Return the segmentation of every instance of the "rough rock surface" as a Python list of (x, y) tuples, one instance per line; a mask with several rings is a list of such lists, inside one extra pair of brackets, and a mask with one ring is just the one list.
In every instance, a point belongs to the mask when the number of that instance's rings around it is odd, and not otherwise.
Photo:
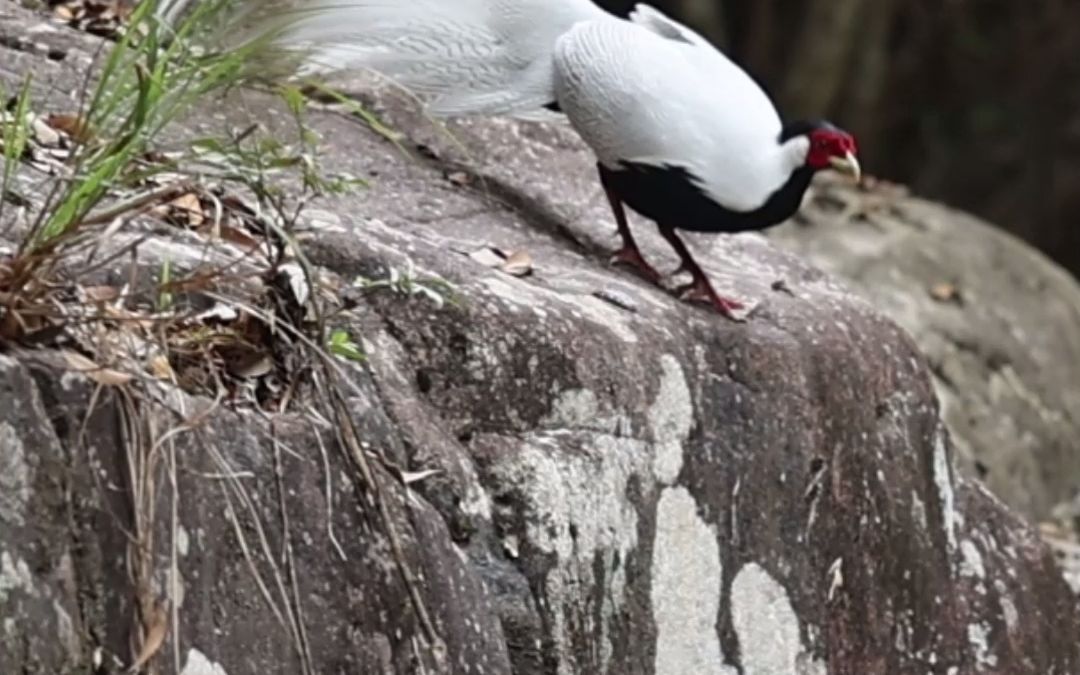
[(1080, 286), (1065, 270), (1014, 237), (971, 216), (885, 189), (863, 194), (822, 186), (799, 220), (773, 231), (771, 238), (826, 271), (844, 279), (909, 332), (929, 360), (945, 420), (955, 443), (961, 468), (983, 480), (998, 497), (1031, 518), (1046, 519), (1056, 504), (1071, 501), (1080, 491), (1080, 305)]
[[(731, 323), (605, 266), (603, 252), (614, 242), (588, 157), (565, 130), (497, 121), (456, 125), (454, 143), (388, 97), (377, 104), (388, 120), (440, 159), (412, 159), (342, 115), (320, 114), (312, 121), (332, 143), (331, 168), (373, 178), (370, 191), (324, 203), (307, 253), (327, 273), (374, 276), (407, 263), (454, 282), (461, 303), (443, 307), (385, 292), (364, 296), (346, 318), (371, 355), (369, 366), (349, 369), (349, 406), (366, 454), (377, 458), (377, 495), (358, 476), (357, 455), (341, 449), (322, 418), (303, 410), (271, 416), (213, 406), (162, 387), (152, 415), (136, 418), (124, 390), (99, 390), (46, 353), (0, 355), (0, 672), (85, 672), (97, 646), (128, 660), (135, 585), (170, 599), (174, 626), (155, 662), (164, 673), (724, 673), (750, 675), (906, 673), (1080, 673), (1077, 607), (1034, 531), (980, 486), (953, 472), (953, 445), (939, 416), (929, 366), (904, 332), (849, 289), (758, 237), (694, 239), (718, 285), (758, 305), (746, 324)], [(80, 80), (78, 35), (35, 33), (70, 53), (59, 61), (0, 45), (0, 79), (9, 85), (33, 66), (41, 96), (61, 108)], [(486, 244), (530, 252), (536, 271), (518, 279), (462, 255)], [(156, 546), (142, 560), (153, 572), (133, 581), (130, 532), (152, 532)], [(1, 45), (29, 32), (25, 13), (0, 4)], [(154, 516), (136, 523), (131, 492), (155, 476)], [(270, 106), (252, 94), (219, 109), (242, 119)], [(470, 180), (451, 162), (464, 149), (479, 180)], [(286, 114), (261, 112), (267, 125), (288, 129)], [(133, 457), (154, 469), (131, 475)], [(665, 250), (645, 236), (648, 252)]]

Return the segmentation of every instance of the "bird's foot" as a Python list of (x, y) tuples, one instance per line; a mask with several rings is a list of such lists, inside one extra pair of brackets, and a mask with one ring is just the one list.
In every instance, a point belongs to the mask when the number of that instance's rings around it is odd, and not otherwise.
[(645, 279), (653, 284), (660, 285), (662, 277), (644, 258), (636, 247), (630, 246), (624, 246), (612, 255), (610, 259), (610, 264), (627, 266), (634, 270)]
[(685, 301), (699, 302), (711, 305), (717, 312), (730, 319), (740, 321), (740, 317), (736, 316), (736, 311), (746, 308), (741, 302), (721, 296), (715, 292), (710, 282), (704, 277), (699, 277), (692, 282), (676, 289), (676, 293)]

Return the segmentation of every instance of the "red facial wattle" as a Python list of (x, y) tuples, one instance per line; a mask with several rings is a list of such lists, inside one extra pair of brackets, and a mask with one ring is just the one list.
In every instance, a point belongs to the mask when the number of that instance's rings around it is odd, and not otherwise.
[(818, 129), (809, 134), (810, 147), (806, 159), (807, 165), (818, 170), (830, 168), (852, 176), (858, 181), (861, 176), (861, 171), (857, 158), (857, 143), (853, 136), (837, 129)]

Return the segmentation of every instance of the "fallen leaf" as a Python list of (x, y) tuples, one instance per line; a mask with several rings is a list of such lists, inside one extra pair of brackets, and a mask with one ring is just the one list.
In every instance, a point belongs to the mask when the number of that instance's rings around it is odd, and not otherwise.
[(231, 374), (242, 379), (255, 379), (269, 374), (273, 369), (273, 362), (270, 356), (256, 352), (251, 352), (237, 357), (234, 362), (229, 364), (228, 368)]
[(187, 225), (193, 227), (197, 227), (203, 224), (206, 220), (200, 199), (195, 193), (189, 192), (178, 197), (169, 202), (169, 206), (175, 211), (179, 211), (181, 215), (181, 219), (186, 220)]
[(137, 326), (148, 331), (156, 325), (153, 319), (139, 312), (132, 311), (110, 304), (104, 304), (103, 309), (104, 316), (124, 322), (131, 326)]
[(111, 286), (92, 286), (80, 288), (85, 301), (93, 303), (105, 303), (114, 301), (119, 298), (121, 292), (119, 288)]
[(155, 602), (154, 607), (149, 616), (143, 619), (143, 635), (142, 646), (136, 658), (128, 670), (129, 674), (138, 673), (157, 653), (161, 649), (168, 631), (169, 623), (165, 603)]
[(301, 306), (307, 303), (310, 297), (310, 287), (304, 270), (299, 264), (290, 262), (280, 266), (278, 272), (279, 274), (287, 284), (292, 294), (292, 299), (296, 304)]
[(514, 253), (501, 264), (500, 269), (506, 273), (516, 277), (522, 277), (527, 276), (532, 273), (533, 269), (532, 257), (526, 251), (522, 250)]
[(960, 290), (955, 284), (944, 282), (934, 285), (930, 290), (930, 294), (932, 298), (940, 302), (951, 302), (959, 304), (963, 302)]
[(171, 365), (167, 356), (163, 354), (159, 354), (151, 359), (148, 365), (149, 370), (154, 377), (161, 380), (172, 381), (175, 379), (175, 373)]
[(500, 266), (506, 262), (507, 256), (497, 249), (489, 246), (485, 246), (467, 254), (469, 257), (476, 262), (486, 267), (496, 267)]
[(193, 321), (206, 324), (215, 323), (222, 324), (234, 322), (239, 318), (239, 312), (235, 308), (219, 302), (209, 309), (202, 312), (192, 317)]
[(134, 379), (132, 375), (119, 371), (102, 367), (90, 359), (74, 351), (65, 350), (63, 354), (69, 369), (84, 375), (96, 383), (106, 386), (121, 386), (129, 383)]
[(62, 133), (81, 143), (87, 142), (93, 138), (93, 136), (83, 118), (77, 115), (69, 114), (50, 114), (44, 118), (45, 123), (53, 129)]
[(468, 186), (474, 181), (471, 175), (463, 171), (454, 171), (448, 173), (446, 177), (448, 181), (457, 186), (462, 187)]
[(215, 235), (219, 236), (221, 240), (234, 245), (246, 251), (260, 247), (261, 241), (243, 231), (232, 226), (224, 223), (215, 228), (213, 224), (208, 221), (198, 228), (197, 232), (202, 235), (210, 237)]

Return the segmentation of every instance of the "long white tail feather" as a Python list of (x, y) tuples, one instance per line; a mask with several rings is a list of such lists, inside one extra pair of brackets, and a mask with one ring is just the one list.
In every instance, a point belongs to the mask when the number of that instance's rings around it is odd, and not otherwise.
[(579, 21), (609, 16), (588, 0), (309, 0), (277, 39), (281, 47), (306, 53), (304, 72), (330, 72), (362, 69), (374, 71), (411, 91), (428, 98), (428, 109), (431, 114), (446, 116), (473, 114), (536, 117), (554, 98), (553, 52), (558, 38)]
[[(237, 19), (222, 23), (231, 43), (269, 45), (265, 71), (292, 69), (297, 61), (278, 58), (278, 52), (294, 52), (308, 72), (371, 70), (425, 98), (432, 115), (508, 115), (526, 119), (551, 118), (550, 104), (557, 103), (564, 116), (602, 163), (611, 168), (627, 163), (685, 168), (714, 202), (742, 212), (759, 208), (806, 158), (808, 140), (799, 137), (780, 144), (782, 123), (773, 103), (756, 81), (698, 34), (647, 5), (638, 5), (626, 21), (604, 12), (590, 0), (236, 0)], [(160, 15), (167, 19), (179, 16), (189, 4), (210, 0), (161, 0)]]

